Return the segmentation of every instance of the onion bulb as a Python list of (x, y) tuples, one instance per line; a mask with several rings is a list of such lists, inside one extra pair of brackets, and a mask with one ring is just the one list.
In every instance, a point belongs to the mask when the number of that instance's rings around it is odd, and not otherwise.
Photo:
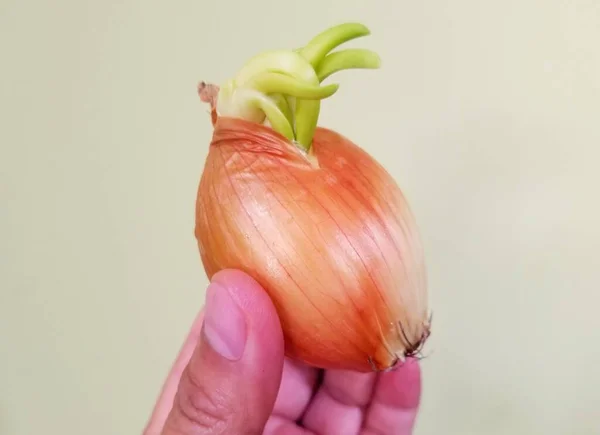
[(322, 84), (328, 77), (344, 69), (379, 69), (380, 59), (374, 52), (362, 49), (333, 50), (343, 43), (370, 33), (363, 24), (347, 23), (323, 31), (300, 49), (266, 51), (252, 57), (233, 78), (220, 86), (201, 83), (198, 90), (202, 101), (209, 103), (214, 131), (197, 192), (195, 233), (203, 266), (209, 278), (222, 269), (237, 269), (246, 272), (266, 289), (281, 319), (287, 356), (319, 368), (353, 370), (362, 372), (387, 370), (419, 351), (430, 332), (426, 276), (423, 251), (413, 215), (402, 192), (390, 174), (364, 150), (339, 133), (317, 125), (321, 102), (338, 92), (338, 84)]

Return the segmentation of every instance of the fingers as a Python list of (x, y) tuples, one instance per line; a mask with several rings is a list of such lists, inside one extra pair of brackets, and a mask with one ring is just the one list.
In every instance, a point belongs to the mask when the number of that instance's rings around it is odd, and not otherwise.
[(285, 418), (276, 416), (272, 416), (268, 421), (266, 425), (264, 430), (263, 435), (315, 435), (315, 433), (303, 428), (299, 426), (295, 422)]
[(376, 373), (361, 373), (337, 370), (325, 372), (322, 385), (309, 406), (303, 419), (303, 426), (317, 433), (349, 435), (360, 433), (362, 425), (366, 407), (370, 401), (377, 377)]
[(371, 404), (367, 412), (365, 423), (365, 434), (389, 435), (411, 435), (413, 431), (421, 396), (421, 374), (419, 365), (417, 360), (409, 358), (402, 366), (393, 371), (380, 374), (376, 385)]
[(292, 421), (297, 421), (304, 413), (308, 404), (311, 400), (318, 380), (318, 370), (287, 358), (284, 365), (282, 380), (274, 409), (274, 414)]
[(155, 435), (160, 433), (164, 425), (166, 419), (172, 407), (173, 402), (181, 376), (189, 362), (193, 352), (197, 345), (201, 332), (203, 317), (203, 309), (197, 316), (193, 323), (189, 333), (172, 368), (165, 382), (159, 397), (156, 403), (150, 419), (144, 431), (144, 435)]
[(418, 362), (409, 358), (402, 366), (388, 373), (368, 374), (344, 371), (327, 371), (322, 384), (309, 406), (303, 419), (303, 426), (315, 433), (350, 435), (354, 434), (369, 435), (412, 435), (417, 414), (421, 392), (421, 377)]
[(253, 280), (243, 273), (235, 271), (223, 271), (215, 275), (207, 292), (207, 300), (202, 331), (198, 344), (181, 376), (177, 392), (163, 430), (163, 435), (214, 434), (261, 434), (275, 402), (281, 378), (284, 351), (282, 331), (274, 306), (262, 288)]

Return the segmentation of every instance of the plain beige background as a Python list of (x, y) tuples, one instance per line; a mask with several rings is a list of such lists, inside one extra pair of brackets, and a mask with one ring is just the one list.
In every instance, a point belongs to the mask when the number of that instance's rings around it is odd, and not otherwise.
[(380, 71), (340, 73), (341, 91), (324, 105), (321, 123), (349, 136), (383, 162), (406, 191), (420, 223), (429, 265), (434, 327), (425, 362), (423, 403), (417, 435), (523, 434), (599, 434), (600, 382), (600, 230), (600, 4), (597, 0), (417, 1), (354, 2), (346, 0), (265, 1), (0, 0), (0, 138), (1, 154), (0, 433), (13, 435), (77, 433), (95, 435), (140, 433), (163, 380), (192, 319), (201, 306), (206, 282), (193, 236), (195, 192), (212, 128), (194, 90), (199, 80), (223, 81), (258, 50), (302, 45), (318, 31), (345, 20), (362, 20), (374, 34), (354, 44), (378, 50), (385, 65)]

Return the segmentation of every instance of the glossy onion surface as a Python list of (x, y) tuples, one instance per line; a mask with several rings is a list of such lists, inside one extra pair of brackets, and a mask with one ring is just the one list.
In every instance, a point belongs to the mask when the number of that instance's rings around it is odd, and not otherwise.
[(390, 175), (367, 153), (347, 139), (329, 129), (317, 128), (308, 157), (288, 140), (268, 127), (240, 119), (218, 118), (198, 190), (195, 232), (203, 264), (209, 278), (221, 269), (234, 268), (244, 271), (256, 279), (268, 292), (278, 311), (285, 335), (287, 355), (318, 367), (366, 371), (387, 369), (414, 352), (429, 333), (426, 277), (422, 250), (413, 217), (398, 186)]

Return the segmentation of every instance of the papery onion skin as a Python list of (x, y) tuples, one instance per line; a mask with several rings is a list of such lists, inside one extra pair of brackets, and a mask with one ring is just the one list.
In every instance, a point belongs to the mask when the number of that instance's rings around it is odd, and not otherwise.
[(429, 319), (426, 275), (423, 253), (414, 218), (400, 189), (389, 173), (364, 150), (336, 132), (320, 127), (315, 130), (309, 157), (290, 141), (269, 127), (241, 119), (216, 116), (213, 110), (214, 132), (198, 190), (195, 233), (203, 265), (209, 278), (222, 269), (239, 269), (249, 274), (263, 286), (275, 304), (284, 332), (287, 355), (314, 366), (326, 369), (344, 369), (364, 372), (389, 369), (407, 355), (411, 355), (429, 334)]

